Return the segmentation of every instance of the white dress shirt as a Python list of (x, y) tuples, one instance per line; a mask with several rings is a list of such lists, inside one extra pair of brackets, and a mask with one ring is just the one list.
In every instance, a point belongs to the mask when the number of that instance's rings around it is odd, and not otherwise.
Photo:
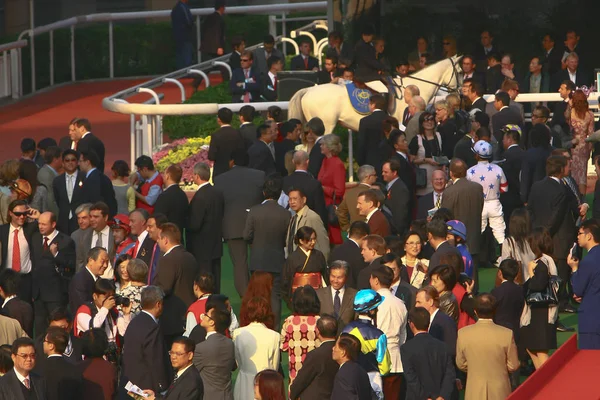
[[(343, 297), (345, 292), (345, 284), (343, 287), (339, 289), (340, 306), (340, 308), (343, 301)], [(329, 287), (331, 288), (332, 301), (335, 302), (335, 297), (336, 291), (333, 287)]]
[[(109, 310), (104, 307), (98, 309), (98, 311), (93, 319), (92, 326), (95, 328), (101, 328), (104, 326), (109, 342), (116, 342), (117, 333), (123, 337), (131, 319), (131, 314), (125, 315), (119, 310), (117, 321), (112, 320), (112, 316), (109, 315)], [(77, 330), (81, 332), (89, 331), (91, 316), (82, 312), (77, 315), (76, 324), (77, 322)], [(111, 319), (111, 324), (104, 324), (107, 318)]]
[(8, 302), (14, 298), (18, 297), (15, 295), (11, 295), (13, 296), (8, 296), (4, 301), (2, 305), (2, 308), (4, 308)]
[[(18, 237), (19, 249), (21, 265), (20, 274), (27, 274), (31, 272), (32, 265), (31, 263), (29, 246), (23, 231), (23, 226), (19, 228)], [(6, 264), (7, 268), (12, 268), (14, 238), (15, 234), (14, 233), (17, 228), (10, 224), (9, 229), (9, 233), (7, 247), (6, 249), (7, 253)]]
[(391, 373), (403, 373), (403, 368), (400, 355), (400, 346), (405, 343), (407, 334), (406, 330), (407, 312), (407, 308), (403, 301), (392, 294), (388, 288), (383, 288), (376, 291), (385, 298), (382, 303), (378, 306), (377, 319), (377, 327), (386, 334), (388, 349), (391, 359)]
[(377, 208), (373, 210), (366, 216), (366, 221), (368, 222), (372, 216), (378, 209)]

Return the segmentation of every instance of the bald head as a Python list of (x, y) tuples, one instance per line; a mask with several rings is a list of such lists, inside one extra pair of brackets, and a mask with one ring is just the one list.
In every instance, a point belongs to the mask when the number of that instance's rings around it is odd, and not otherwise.
[(301, 151), (296, 151), (293, 156), (292, 160), (296, 170), (300, 170), (307, 171), (308, 167), (309, 156), (307, 152), (303, 151), (299, 150)]
[(434, 170), (431, 177), (432, 185), (435, 191), (439, 193), (440, 192), (442, 192), (445, 188), (447, 181), (446, 174), (444, 171), (440, 170)]
[(39, 230), (42, 236), (47, 236), (51, 235), (54, 231), (56, 226), (56, 216), (51, 212), (45, 212), (40, 215), (38, 220), (38, 224)]

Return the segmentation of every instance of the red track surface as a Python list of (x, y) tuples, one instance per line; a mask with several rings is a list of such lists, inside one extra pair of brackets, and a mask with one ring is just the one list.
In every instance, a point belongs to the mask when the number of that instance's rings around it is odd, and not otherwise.
[[(37, 141), (46, 137), (51, 137), (57, 140), (68, 134), (68, 122), (75, 117), (84, 117), (89, 119), (92, 125), (92, 132), (104, 142), (106, 149), (106, 173), (115, 160), (122, 159), (129, 162), (130, 152), (129, 140), (130, 122), (129, 115), (115, 113), (104, 110), (101, 105), (102, 99), (127, 88), (149, 80), (149, 78), (140, 80), (122, 80), (99, 82), (80, 83), (59, 87), (33, 96), (13, 104), (0, 108), (0, 162), (10, 158), (20, 158), (20, 143), (23, 137), (31, 137)], [(162, 103), (176, 104), (180, 102), (180, 89), (173, 84), (166, 84), (154, 90), (165, 95)], [(126, 99), (130, 102), (142, 102), (151, 97), (147, 94), (140, 94)], [(191, 81), (183, 81), (187, 98), (192, 94)], [(216, 83), (220, 78), (213, 75), (210, 82)]]

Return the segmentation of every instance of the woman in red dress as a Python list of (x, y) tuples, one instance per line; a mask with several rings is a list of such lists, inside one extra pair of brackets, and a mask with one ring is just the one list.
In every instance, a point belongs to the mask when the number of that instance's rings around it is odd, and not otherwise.
[[(324, 136), (319, 142), (322, 153), (325, 157), (318, 175), (318, 179), (322, 185), (325, 197), (326, 206), (334, 205), (336, 206), (340, 204), (345, 193), (346, 171), (344, 164), (338, 156), (342, 149), (342, 146), (339, 137), (333, 134), (329, 134)], [(330, 244), (342, 244), (341, 230), (339, 226), (328, 225), (328, 229)]]

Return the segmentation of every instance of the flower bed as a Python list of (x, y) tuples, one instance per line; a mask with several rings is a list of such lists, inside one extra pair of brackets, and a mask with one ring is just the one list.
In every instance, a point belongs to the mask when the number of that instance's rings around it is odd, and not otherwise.
[(179, 164), (183, 170), (183, 175), (182, 180), (187, 184), (191, 183), (193, 176), (193, 168), (196, 163), (200, 162), (204, 162), (208, 164), (212, 167), (212, 162), (208, 160), (208, 149), (210, 142), (210, 137), (204, 138), (188, 138), (179, 139), (164, 145), (153, 155), (152, 159), (157, 169), (161, 172), (173, 164)]

